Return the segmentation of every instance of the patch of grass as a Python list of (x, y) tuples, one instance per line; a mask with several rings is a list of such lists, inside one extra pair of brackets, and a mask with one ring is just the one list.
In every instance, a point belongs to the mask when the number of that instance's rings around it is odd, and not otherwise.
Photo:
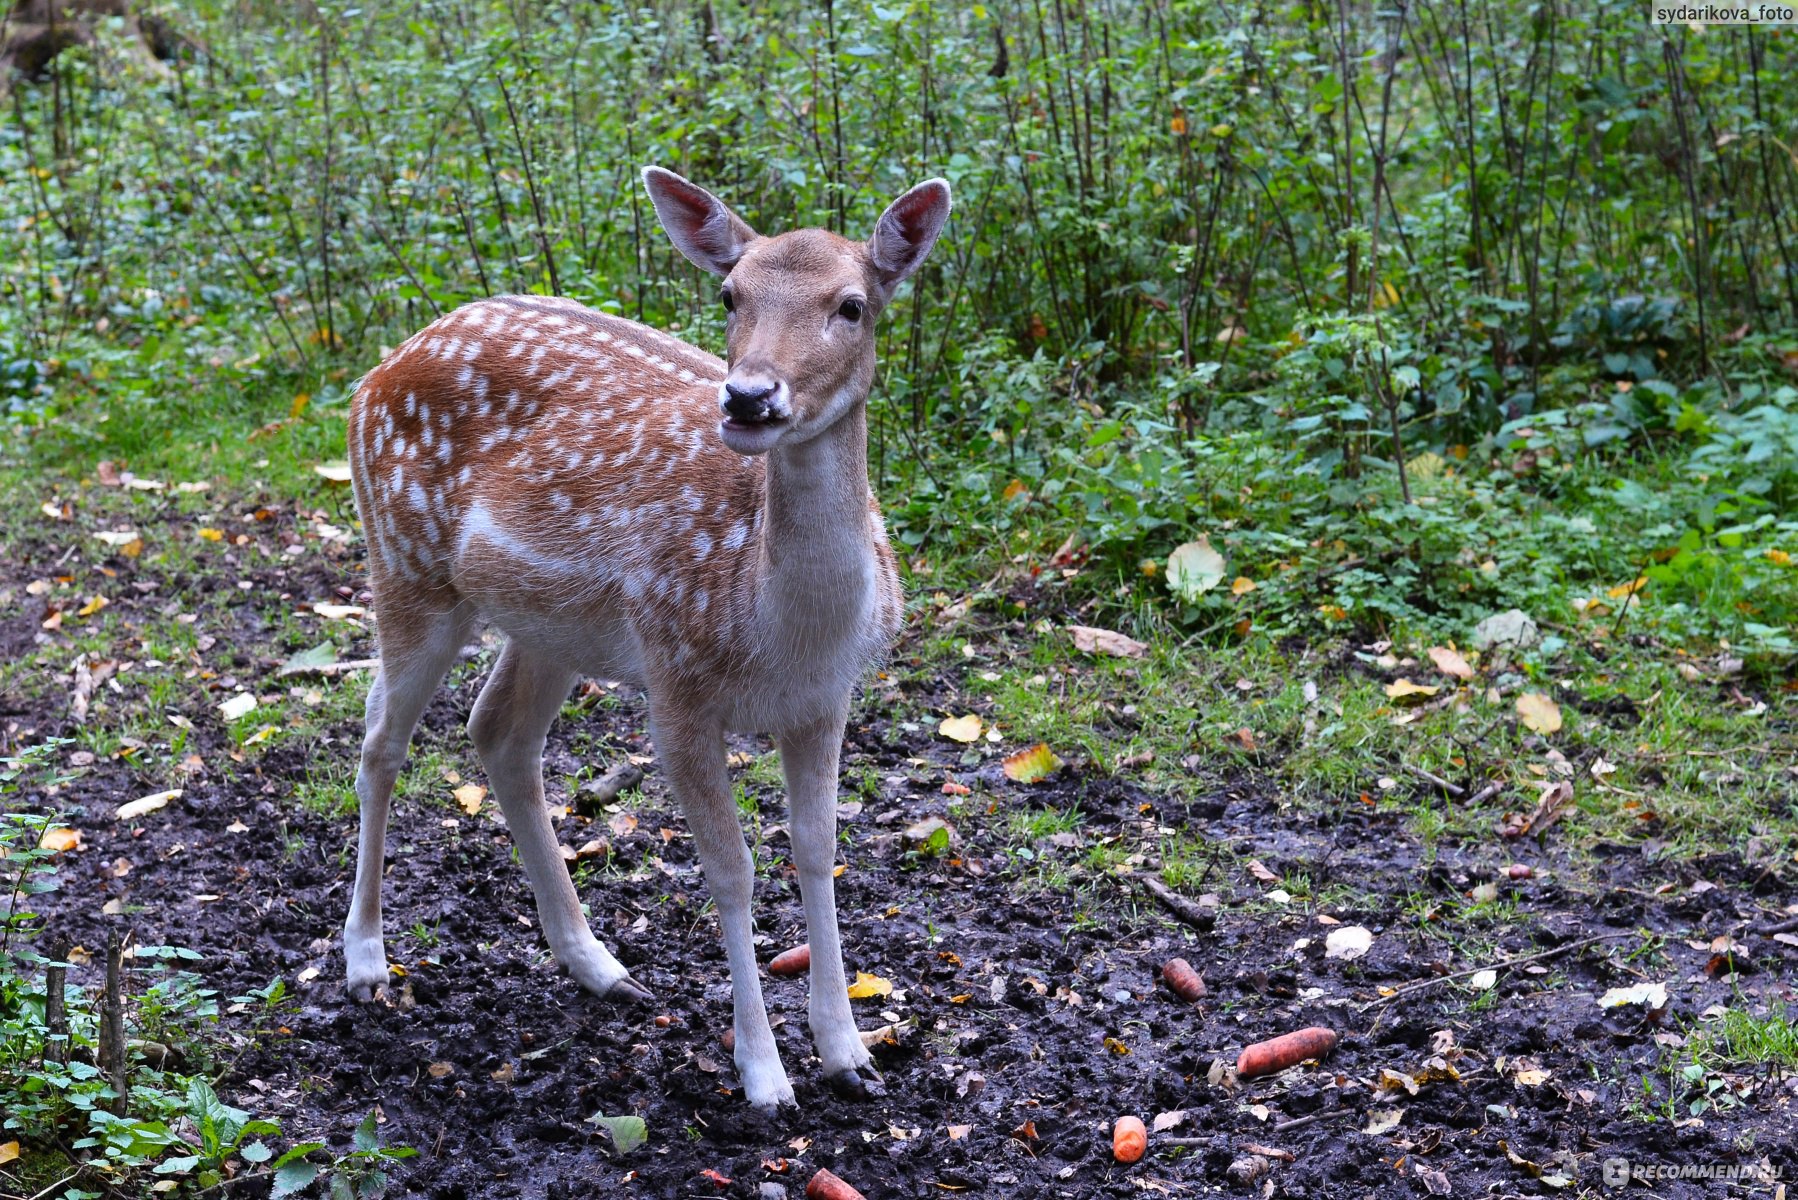
[(1776, 1004), (1757, 1015), (1742, 1007), (1730, 1007), (1714, 1020), (1701, 1023), (1690, 1032), (1687, 1051), (1694, 1062), (1712, 1070), (1732, 1070), (1771, 1065), (1790, 1070), (1798, 1068), (1798, 1024), (1785, 1004)]

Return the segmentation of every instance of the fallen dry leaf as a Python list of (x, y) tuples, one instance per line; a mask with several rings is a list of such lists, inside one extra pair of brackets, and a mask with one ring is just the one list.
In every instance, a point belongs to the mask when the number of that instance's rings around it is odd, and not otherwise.
[(488, 791), (483, 786), (475, 784), (465, 784), (454, 789), (452, 794), (460, 808), (469, 816), (478, 815)]
[(257, 707), (257, 699), (253, 694), (246, 692), (237, 694), (217, 706), (220, 715), (228, 722), (235, 721), (246, 715)]
[(1606, 1009), (1634, 1005), (1639, 1005), (1650, 1010), (1657, 1011), (1665, 1008), (1669, 1002), (1665, 984), (1651, 982), (1609, 989), (1598, 1001), (1599, 1006)]
[(1147, 645), (1118, 632), (1102, 628), (1079, 625), (1068, 625), (1067, 629), (1073, 638), (1076, 649), (1084, 653), (1095, 653), (1121, 657), (1140, 658), (1146, 653)]
[(1181, 545), (1171, 553), (1166, 566), (1166, 577), (1170, 588), (1176, 595), (1190, 603), (1196, 603), (1201, 595), (1217, 587), (1226, 575), (1226, 561), (1210, 544), (1208, 535), (1202, 534), (1196, 540)]
[(1452, 647), (1432, 647), (1428, 652), (1430, 658), (1442, 674), (1458, 679), (1469, 680), (1474, 679), (1474, 671), (1463, 656)]
[(1367, 953), (1373, 941), (1373, 933), (1363, 926), (1343, 926), (1332, 930), (1326, 939), (1325, 957), (1347, 961), (1357, 959)]
[(182, 789), (173, 789), (146, 796), (119, 806), (116, 811), (115, 818), (122, 821), (136, 818), (161, 809), (174, 799), (182, 796)]
[(0, 1143), (0, 1165), (17, 1160), (21, 1157), (20, 1143), (16, 1140)]
[(317, 464), (313, 469), (315, 473), (329, 482), (339, 484), (345, 484), (351, 482), (351, 470), (347, 461), (338, 460)]
[(1239, 576), (1233, 580), (1231, 587), (1232, 594), (1238, 596), (1244, 595), (1256, 590), (1257, 585), (1253, 580), (1247, 577)]
[(1054, 773), (1064, 764), (1045, 743), (1039, 743), (1034, 746), (1007, 756), (1003, 761), (1002, 768), (1005, 775), (1014, 781), (1027, 784), (1035, 783)]
[(1557, 732), (1562, 728), (1562, 719), (1559, 707), (1553, 700), (1541, 693), (1530, 692), (1520, 695), (1515, 702), (1515, 709), (1525, 727), (1536, 733), (1547, 735)]
[(1414, 683), (1407, 678), (1401, 677), (1383, 688), (1387, 697), (1396, 700), (1422, 700), (1434, 696), (1440, 691), (1439, 687)]
[(939, 726), (939, 733), (946, 738), (965, 744), (976, 742), (982, 731), (983, 726), (980, 718), (974, 714), (966, 714), (962, 716), (945, 718)]
[(857, 970), (855, 982), (848, 987), (849, 998), (858, 999), (890, 996), (893, 989), (891, 982), (881, 977), (863, 972)]
[(39, 848), (55, 852), (78, 851), (84, 848), (81, 831), (72, 827), (54, 826), (44, 830), (39, 841)]

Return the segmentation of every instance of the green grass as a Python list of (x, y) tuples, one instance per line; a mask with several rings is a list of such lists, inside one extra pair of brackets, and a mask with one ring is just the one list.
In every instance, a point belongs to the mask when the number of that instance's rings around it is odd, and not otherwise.
[(1798, 1027), (1786, 1005), (1777, 1003), (1758, 1015), (1740, 1006), (1728, 1008), (1715, 1019), (1700, 1023), (1690, 1031), (1687, 1051), (1692, 1061), (1710, 1070), (1738, 1070), (1767, 1066), (1798, 1071)]

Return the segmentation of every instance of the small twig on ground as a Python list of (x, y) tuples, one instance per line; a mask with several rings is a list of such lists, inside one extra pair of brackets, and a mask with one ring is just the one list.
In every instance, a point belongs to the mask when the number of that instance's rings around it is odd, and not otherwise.
[(1352, 1115), (1353, 1109), (1334, 1109), (1277, 1123), (1272, 1128), (1273, 1133), (1281, 1133), (1305, 1127), (1318, 1122), (1335, 1119), (1345, 1115)]
[(638, 786), (644, 780), (644, 773), (641, 767), (627, 761), (615, 765), (597, 779), (583, 784), (577, 793), (577, 804), (587, 807), (598, 807), (613, 801), (623, 792)]
[(1184, 923), (1207, 933), (1215, 927), (1216, 914), (1176, 893), (1160, 880), (1151, 876), (1143, 876), (1136, 881), (1165, 907)]
[(333, 676), (351, 671), (375, 669), (380, 665), (380, 659), (355, 659), (323, 664), (283, 666), (278, 672), (278, 677), (287, 677), (299, 675), (316, 675)]
[(1755, 934), (1762, 936), (1770, 936), (1798, 931), (1798, 916), (1784, 921), (1756, 927), (1750, 931)]
[(1457, 799), (1464, 799), (1467, 793), (1465, 789), (1425, 769), (1409, 764), (1403, 764), (1403, 769), (1433, 785), (1452, 798)]
[(1502, 791), (1505, 785), (1503, 781), (1495, 780), (1485, 785), (1467, 799), (1468, 807), (1476, 806), (1489, 800)]
[(1564, 954), (1598, 942), (1635, 936), (1637, 931), (1631, 930), (1596, 935), (1552, 949), (1525, 956), (1515, 957), (1414, 982), (1403, 986), (1386, 995), (1358, 1006), (1357, 1011), (1364, 1012), (1402, 997), (1453, 979), (1469, 976), (1484, 970), (1498, 970), (1519, 966)]

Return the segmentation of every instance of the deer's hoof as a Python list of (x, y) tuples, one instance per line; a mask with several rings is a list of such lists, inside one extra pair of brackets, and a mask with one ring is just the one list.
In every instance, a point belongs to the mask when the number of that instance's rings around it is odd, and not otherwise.
[(653, 1002), (654, 994), (627, 974), (611, 984), (604, 994), (606, 999), (629, 1004), (643, 1004)]
[(350, 980), (347, 985), (347, 993), (354, 1002), (365, 1004), (385, 1000), (387, 996), (387, 978), (378, 981), (370, 980)]
[(827, 1086), (841, 1098), (855, 1100), (867, 1100), (880, 1098), (886, 1095), (883, 1078), (871, 1064), (856, 1068), (842, 1070), (826, 1076)]

